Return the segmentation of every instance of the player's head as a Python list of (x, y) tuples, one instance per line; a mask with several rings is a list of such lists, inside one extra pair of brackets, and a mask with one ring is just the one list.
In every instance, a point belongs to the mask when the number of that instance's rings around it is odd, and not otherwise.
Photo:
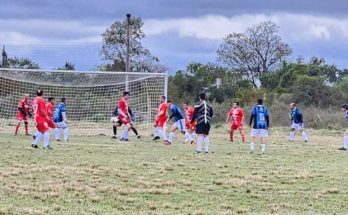
[(36, 92), (36, 95), (39, 96), (43, 96), (43, 91), (40, 89), (39, 88)]
[(341, 106), (341, 110), (345, 112), (346, 111), (348, 110), (348, 104), (345, 104)]
[(295, 102), (291, 102), (293, 103), (290, 103), (289, 107), (291, 108), (289, 109), (294, 109), (296, 107), (296, 103)]
[(206, 94), (203, 92), (199, 94), (199, 100), (201, 101), (206, 99)]
[(263, 103), (263, 99), (258, 99), (257, 102), (258, 105), (262, 105)]
[(123, 96), (127, 101), (129, 98), (130, 93), (128, 91), (124, 91), (126, 92), (123, 92)]
[(66, 98), (64, 96), (62, 99), (61, 97), (61, 102), (65, 104), (66, 104)]
[(173, 103), (172, 100), (168, 100), (167, 103), (168, 107), (170, 108), (171, 107)]
[(25, 100), (29, 100), (29, 94), (24, 94), (24, 98)]
[(188, 104), (184, 103), (182, 106), (184, 110), (188, 109), (189, 105), (188, 107)]
[(233, 102), (233, 108), (235, 108), (239, 107), (239, 102), (235, 102), (237, 101)]
[(49, 102), (52, 104), (56, 103), (55, 102), (55, 98), (53, 97), (49, 97), (48, 99), (48, 103)]
[(160, 102), (162, 103), (166, 101), (166, 96), (162, 95), (161, 97), (160, 95)]

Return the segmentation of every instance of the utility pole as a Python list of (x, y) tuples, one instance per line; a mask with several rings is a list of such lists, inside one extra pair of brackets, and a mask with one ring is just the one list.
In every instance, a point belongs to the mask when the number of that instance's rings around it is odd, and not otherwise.
[[(131, 14), (128, 14), (126, 15), (127, 19), (126, 25), (127, 27), (127, 32), (126, 45), (127, 47), (126, 52), (126, 72), (129, 73), (130, 71), (130, 22)], [(128, 74), (126, 74), (126, 83), (125, 90), (128, 91), (129, 91), (129, 85)]]

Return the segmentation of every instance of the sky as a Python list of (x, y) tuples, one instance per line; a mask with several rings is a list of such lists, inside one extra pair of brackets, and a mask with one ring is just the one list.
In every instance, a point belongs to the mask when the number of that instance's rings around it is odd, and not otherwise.
[(73, 62), (78, 70), (92, 70), (102, 63), (99, 53), (102, 45), (101, 33), (116, 20), (124, 19), (127, 13), (142, 18), (145, 24), (144, 29), (146, 36), (142, 44), (168, 68), (170, 73), (183, 69), (189, 62), (216, 62), (216, 52), (224, 37), (228, 34), (234, 32), (243, 32), (248, 28), (263, 21), (271, 21), (279, 25), (279, 33), (284, 42), (288, 43), (293, 50), (290, 60), (294, 60), (301, 55), (307, 62), (312, 56), (324, 57), (328, 63), (336, 65), (340, 68), (348, 68), (348, 1), (342, 0), (208, 0), (83, 0), (0, 0), (0, 45), (5, 45), (9, 56), (28, 57), (39, 63), (42, 69), (53, 69), (63, 65), (67, 61)]

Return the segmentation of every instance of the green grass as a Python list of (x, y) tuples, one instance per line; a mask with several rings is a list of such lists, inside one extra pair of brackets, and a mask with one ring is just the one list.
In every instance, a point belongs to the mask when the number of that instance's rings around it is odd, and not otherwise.
[(150, 137), (144, 137), (141, 142), (131, 136), (132, 141), (128, 143), (114, 142), (106, 136), (72, 137), (70, 142), (59, 145), (55, 142), (51, 143), (55, 150), (35, 150), (30, 147), (31, 137), (15, 136), (8, 134), (0, 134), (0, 214), (272, 214), (348, 214), (347, 198), (348, 194), (348, 153), (336, 150), (342, 142), (341, 131), (309, 130), (310, 143), (302, 143), (298, 134), (296, 143), (287, 142), (287, 129), (272, 129), (266, 155), (248, 154), (248, 144), (228, 143), (226, 132), (221, 128), (212, 131), (211, 140), (211, 153), (207, 155), (193, 155), (194, 147), (183, 143), (181, 134), (177, 134), (175, 144), (170, 146), (152, 142)]

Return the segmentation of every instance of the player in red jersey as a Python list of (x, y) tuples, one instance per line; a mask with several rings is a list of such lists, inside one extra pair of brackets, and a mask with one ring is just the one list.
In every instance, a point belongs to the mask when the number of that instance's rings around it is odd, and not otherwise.
[(15, 135), (17, 135), (19, 128), (22, 122), (24, 122), (25, 131), (25, 135), (30, 135), (28, 131), (28, 117), (30, 117), (32, 116), (31, 112), (30, 108), (31, 110), (30, 104), (29, 97), (28, 93), (27, 95), (26, 93), (22, 99), (21, 98), (18, 104), (18, 109), (17, 113), (18, 123), (16, 126), (15, 131)]
[(157, 140), (160, 139), (160, 135), (163, 138), (164, 142), (167, 142), (168, 140), (165, 132), (164, 129), (167, 119), (167, 111), (168, 107), (166, 102), (166, 98), (165, 96), (161, 96), (160, 99), (160, 104), (157, 110), (157, 113), (155, 119), (155, 136), (153, 140)]
[(38, 132), (32, 144), (33, 149), (34, 148), (38, 148), (38, 143), (42, 138), (43, 136), (44, 140), (44, 143), (43, 148), (46, 149), (52, 149), (49, 145), (49, 127), (47, 121), (50, 120), (47, 113), (47, 110), (45, 101), (43, 97), (43, 91), (41, 90), (37, 90), (37, 96), (34, 100), (33, 102), (34, 118)]
[(53, 117), (55, 109), (54, 104), (55, 106), (55, 98), (53, 97), (49, 97), (48, 100), (48, 102), (46, 102), (46, 110), (48, 118), (47, 123), (50, 128), (54, 128), (56, 127), (54, 122), (53, 121)]
[[(193, 115), (194, 111), (194, 107), (190, 106), (186, 104), (183, 104), (183, 108), (185, 113), (185, 125), (186, 129), (193, 139), (194, 139), (194, 137), (196, 126), (196, 122), (195, 120), (192, 124), (191, 122)], [(187, 138), (185, 141), (189, 141)]]
[(239, 103), (238, 102), (234, 102), (232, 107), (230, 111), (229, 111), (226, 119), (226, 123), (228, 123), (230, 118), (232, 118), (232, 122), (230, 128), (230, 141), (233, 142), (234, 138), (234, 131), (238, 129), (242, 137), (242, 140), (244, 143), (245, 139), (245, 134), (243, 130), (244, 117), (244, 113), (243, 109), (239, 107)]
[(123, 137), (128, 137), (128, 133), (132, 126), (131, 123), (131, 116), (129, 112), (128, 103), (130, 93), (126, 91), (125, 91), (122, 96), (118, 103), (118, 109), (117, 107), (118, 113), (118, 117), (119, 121), (115, 123), (115, 126), (118, 127), (122, 125), (123, 124), (125, 125), (126, 129), (123, 130), (121, 141), (126, 141), (128, 140)]

